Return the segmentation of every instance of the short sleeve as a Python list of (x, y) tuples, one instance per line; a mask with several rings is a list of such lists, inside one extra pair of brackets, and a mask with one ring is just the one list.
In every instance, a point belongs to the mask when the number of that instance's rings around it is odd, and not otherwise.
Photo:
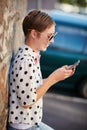
[(19, 100), (20, 105), (24, 106), (29, 105), (35, 102), (36, 102), (37, 97), (36, 90), (35, 76), (34, 72), (35, 74), (35, 68), (33, 63), (32, 60), (27, 60), (17, 63), (15, 63), (15, 66), (13, 72), (14, 70), (13, 79), (15, 86), (17, 96), (18, 102)]

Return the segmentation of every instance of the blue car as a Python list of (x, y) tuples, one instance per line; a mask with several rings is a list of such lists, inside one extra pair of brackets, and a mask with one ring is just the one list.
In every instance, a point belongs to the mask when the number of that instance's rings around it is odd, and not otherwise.
[(85, 98), (87, 98), (87, 16), (78, 14), (67, 13), (55, 11), (52, 11), (51, 10), (50, 15), (54, 20), (56, 23), (56, 32), (58, 32), (57, 36), (55, 38), (54, 43), (49, 46), (46, 52), (41, 52), (42, 57), (41, 58), (41, 66), (43, 78), (45, 78), (56, 69), (64, 65), (70, 65), (72, 64), (78, 60), (80, 60), (80, 63), (76, 69), (75, 74), (71, 77), (63, 81), (59, 82), (56, 84), (57, 88), (56, 87), (57, 91), (59, 87), (67, 89), (78, 90), (79, 94)]

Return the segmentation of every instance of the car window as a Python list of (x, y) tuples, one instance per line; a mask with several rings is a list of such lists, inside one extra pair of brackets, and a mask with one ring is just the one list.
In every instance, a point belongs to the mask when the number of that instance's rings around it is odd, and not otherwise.
[(61, 25), (57, 24), (56, 26), (56, 30), (58, 33), (58, 34), (55, 39), (54, 46), (59, 48), (62, 49), (68, 50), (71, 51), (79, 52), (83, 51), (84, 43), (85, 45), (85, 40), (87, 36), (87, 30), (84, 30), (84, 29), (71, 26)]
[(87, 54), (87, 37), (86, 40), (84, 48), (84, 53)]

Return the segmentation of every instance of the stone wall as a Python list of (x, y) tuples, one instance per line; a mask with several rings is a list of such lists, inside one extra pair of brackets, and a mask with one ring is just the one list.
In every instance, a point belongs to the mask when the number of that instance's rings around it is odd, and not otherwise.
[(8, 73), (10, 60), (13, 49), (15, 53), (16, 51), (19, 46), (23, 41), (23, 37), (22, 26), (21, 27), (22, 20), (26, 14), (27, 10), (27, 0), (0, 0), (0, 130), (6, 130), (6, 124), (8, 112)]

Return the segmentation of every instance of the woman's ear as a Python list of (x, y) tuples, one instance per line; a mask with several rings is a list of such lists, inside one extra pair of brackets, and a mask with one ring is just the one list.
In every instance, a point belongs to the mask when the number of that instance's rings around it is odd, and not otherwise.
[(31, 31), (31, 35), (34, 40), (37, 36), (37, 34), (36, 30), (32, 29)]

